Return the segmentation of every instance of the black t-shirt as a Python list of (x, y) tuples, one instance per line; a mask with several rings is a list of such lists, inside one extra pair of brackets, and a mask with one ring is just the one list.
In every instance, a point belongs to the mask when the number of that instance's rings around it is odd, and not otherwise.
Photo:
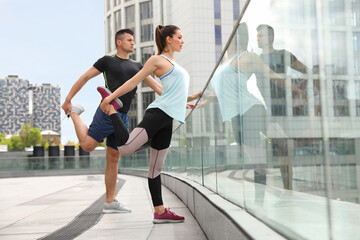
[[(131, 78), (142, 69), (143, 65), (139, 62), (136, 62), (131, 59), (122, 59), (115, 55), (111, 56), (105, 56), (97, 60), (97, 61), (93, 66), (99, 71), (103, 73), (104, 78), (105, 82), (105, 86), (113, 92)], [(136, 92), (137, 88), (136, 88), (131, 91), (118, 98), (123, 102), (123, 107), (118, 110), (125, 113), (129, 111), (130, 105), (133, 98)]]
[(284, 49), (282, 50), (275, 50), (270, 53), (265, 54), (261, 54), (261, 57), (264, 62), (264, 63), (268, 65), (270, 69), (277, 73), (286, 73), (288, 67), (292, 67), (291, 66), (297, 59), (292, 53)]

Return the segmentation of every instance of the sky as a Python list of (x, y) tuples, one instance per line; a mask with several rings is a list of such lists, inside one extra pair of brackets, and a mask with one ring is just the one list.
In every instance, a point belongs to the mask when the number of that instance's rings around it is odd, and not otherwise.
[[(22, 79), (27, 79), (32, 84), (40, 85), (46, 83), (61, 87), (61, 105), (75, 81), (100, 58), (105, 55), (104, 12), (104, 0), (63, 0), (59, 1), (43, 0), (0, 0), (0, 78), (5, 78), (9, 75), (17, 75)], [(88, 82), (74, 98), (71, 102), (81, 104), (86, 110), (81, 116), (87, 127), (91, 122), (96, 109), (100, 101), (100, 95), (96, 92), (96, 87), (104, 84), (103, 76), (99, 75)], [(61, 109), (61, 141), (64, 145), (69, 141), (78, 142), (71, 119), (63, 119), (65, 115)]]

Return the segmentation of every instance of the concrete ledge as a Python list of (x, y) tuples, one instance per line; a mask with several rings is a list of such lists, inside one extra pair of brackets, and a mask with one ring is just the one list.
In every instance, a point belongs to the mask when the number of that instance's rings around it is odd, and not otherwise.
[[(168, 188), (178, 196), (189, 209), (198, 222), (201, 227), (208, 238), (209, 239), (255, 239), (280, 240), (287, 239), (254, 217), (243, 209), (233, 204), (201, 185), (184, 178), (168, 173), (162, 173), (162, 184)], [(147, 170), (127, 169), (120, 169), (118, 173), (143, 177), (147, 177)]]

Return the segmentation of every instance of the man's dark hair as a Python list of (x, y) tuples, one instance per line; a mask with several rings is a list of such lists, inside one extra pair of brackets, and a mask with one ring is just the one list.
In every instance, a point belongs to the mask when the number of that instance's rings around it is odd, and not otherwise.
[(115, 45), (116, 47), (116, 42), (119, 38), (121, 41), (123, 36), (126, 32), (127, 33), (133, 36), (134, 34), (134, 32), (130, 29), (122, 29), (118, 31), (115, 35)]
[(274, 36), (274, 31), (273, 27), (269, 26), (271, 25), (264, 24), (262, 24), (257, 27), (257, 31), (259, 31), (265, 29), (267, 30), (267, 34), (270, 35)]

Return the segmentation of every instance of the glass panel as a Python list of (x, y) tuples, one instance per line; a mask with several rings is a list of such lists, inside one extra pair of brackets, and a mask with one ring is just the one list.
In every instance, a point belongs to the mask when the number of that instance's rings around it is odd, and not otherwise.
[[(358, 155), (360, 128), (357, 117), (360, 113), (360, 66), (358, 16), (360, 4), (358, 0), (327, 0), (323, 2), (295, 0), (252, 0), (223, 55), (221, 48), (224, 40), (221, 31), (220, 11), (221, 1), (214, 0), (215, 34), (215, 50), (217, 58), (223, 57), (209, 82), (198, 105), (191, 113), (184, 126), (174, 122), (174, 128), (180, 127), (174, 132), (164, 169), (201, 184), (235, 204), (245, 208), (250, 213), (288, 238), (305, 239), (355, 239), (358, 235), (357, 218), (360, 200)], [(140, 17), (142, 27), (152, 24), (152, 14), (145, 5)], [(141, 49), (143, 61), (153, 52), (146, 47)], [(233, 7), (238, 3), (234, 0)]]
[(111, 27), (111, 15), (107, 17), (106, 25), (107, 31), (107, 52), (111, 52), (112, 51), (112, 47), (113, 35)]
[(135, 7), (133, 4), (132, 6), (126, 7), (125, 10), (126, 16), (125, 20), (126, 20), (125, 24), (126, 28), (127, 28), (131, 29), (135, 34)]
[(114, 19), (115, 32), (119, 31), (121, 28), (121, 11), (119, 10), (120, 11), (116, 11), (114, 15), (115, 16)]
[(345, 36), (346, 38), (345, 32), (331, 32), (330, 35), (332, 41), (328, 42), (332, 45), (331, 46), (332, 62), (330, 63), (331, 65), (332, 71), (334, 75), (342, 75), (347, 73), (347, 55), (345, 50), (344, 52), (344, 46), (346, 46)]

